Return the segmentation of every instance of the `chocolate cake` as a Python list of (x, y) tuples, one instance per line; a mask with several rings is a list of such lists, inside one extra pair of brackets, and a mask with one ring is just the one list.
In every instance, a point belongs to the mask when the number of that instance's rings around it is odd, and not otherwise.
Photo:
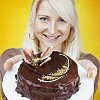
[[(19, 68), (18, 71), (17, 76), (16, 74), (17, 84), (16, 91), (22, 95), (22, 96), (30, 99), (31, 100), (67, 100), (75, 93), (79, 90), (80, 78), (79, 79), (77, 64), (69, 57), (62, 53), (55, 51), (54, 51), (49, 55), (50, 56), (43, 59), (40, 58), (42, 58), (41, 56), (42, 54), (40, 53), (31, 57), (25, 52), (24, 52), (27, 59), (27, 60), (24, 59)], [(46, 59), (51, 58), (48, 60)]]

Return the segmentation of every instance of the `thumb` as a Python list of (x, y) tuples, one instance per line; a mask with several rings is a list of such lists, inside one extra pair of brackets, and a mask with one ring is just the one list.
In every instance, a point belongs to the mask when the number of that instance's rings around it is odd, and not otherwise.
[(92, 77), (92, 71), (88, 71), (87, 73), (87, 77), (90, 78)]
[(14, 64), (13, 60), (11, 58), (7, 60), (4, 64), (4, 69), (5, 71), (9, 71), (13, 68), (12, 67)]
[(90, 78), (92, 78), (94, 81), (96, 76), (96, 71), (94, 70), (89, 70), (87, 73), (87, 77)]

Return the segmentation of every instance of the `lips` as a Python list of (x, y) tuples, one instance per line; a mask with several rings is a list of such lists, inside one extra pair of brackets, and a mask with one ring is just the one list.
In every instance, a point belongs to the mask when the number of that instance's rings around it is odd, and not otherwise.
[(49, 35), (43, 34), (44, 36), (51, 40), (57, 39), (62, 35), (53, 36), (55, 35)]

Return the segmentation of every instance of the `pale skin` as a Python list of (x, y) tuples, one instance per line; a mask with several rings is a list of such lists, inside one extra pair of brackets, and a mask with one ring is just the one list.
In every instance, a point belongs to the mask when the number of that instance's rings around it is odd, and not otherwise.
[[(36, 17), (35, 22), (33, 26), (34, 28), (34, 32), (40, 43), (41, 52), (42, 51), (44, 51), (46, 47), (51, 46), (53, 46), (53, 50), (55, 50), (61, 52), (61, 46), (64, 41), (68, 38), (70, 31), (71, 25), (70, 25), (62, 18), (57, 14), (54, 13), (48, 9), (45, 5), (43, 1), (40, 5), (36, 14)], [(94, 81), (97, 74), (97, 69), (95, 65), (89, 60), (85, 59), (84, 59), (82, 60), (76, 61), (81, 65), (87, 70), (87, 76), (88, 78), (92, 78)], [(24, 56), (22, 55), (18, 55), (16, 56), (11, 58), (7, 60), (4, 64), (4, 68), (6, 71), (10, 71), (15, 63), (16, 63), (24, 58)], [(31, 50), (27, 50), (30, 56), (32, 54), (32, 50), (30, 49)], [(91, 96), (89, 100), (93, 100), (93, 96)]]
[(40, 46), (43, 51), (44, 51), (47, 46), (53, 46), (53, 49), (59, 51), (61, 51), (61, 47), (63, 42), (68, 38), (70, 32), (70, 28), (71, 26), (62, 18), (56, 13), (53, 12), (45, 6), (44, 2), (43, 1), (39, 7), (38, 12), (37, 11), (35, 22), (33, 28), (34, 26), (34, 32), (36, 36), (40, 42)]

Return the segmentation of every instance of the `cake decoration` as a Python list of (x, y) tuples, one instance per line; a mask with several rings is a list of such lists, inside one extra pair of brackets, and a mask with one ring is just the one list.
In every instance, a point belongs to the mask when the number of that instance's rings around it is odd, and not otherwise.
[(52, 51), (52, 47), (47, 47), (49, 48), (45, 48), (47, 49), (43, 52), (42, 53), (39, 58), (38, 56), (33, 53), (35, 52), (32, 52), (31, 56), (28, 54), (27, 49), (26, 51), (24, 48), (23, 53), (25, 57), (25, 59), (24, 59), (27, 63), (32, 65), (33, 66), (41, 66), (42, 65), (51, 59), (49, 56), (51, 55)]
[[(52, 82), (57, 80), (61, 78), (66, 74), (66, 76), (69, 69), (69, 60), (67, 56), (66, 57), (68, 61), (60, 68), (57, 68), (59, 69), (55, 72), (53, 73), (52, 71), (50, 74), (46, 75), (42, 75), (41, 79), (38, 78), (39, 81), (42, 82)], [(58, 54), (61, 55), (63, 54)]]
[[(52, 52), (52, 47), (48, 47), (43, 53), (41, 53), (40, 57), (39, 57), (32, 52), (32, 53), (31, 57), (25, 49), (23, 51), (24, 56), (25, 54), (25, 59), (24, 59), (27, 63), (32, 65), (33, 66), (37, 66), (35, 67), (43, 65), (45, 63), (50, 60), (51, 60), (51, 57), (50, 56)], [(39, 78), (37, 79), (41, 82), (52, 82), (57, 80), (63, 77), (63, 75), (64, 75), (68, 72), (69, 68), (69, 61), (68, 57), (62, 54), (58, 54), (66, 57), (68, 61), (63, 65), (62, 64), (61, 68), (59, 68), (54, 72), (48, 73), (50, 74), (44, 75), (44, 73), (41, 77), (41, 79)], [(30, 68), (33, 72), (34, 71), (38, 73), (37, 71), (36, 71), (32, 69), (28, 66), (26, 67)], [(39, 74), (43, 74), (42, 73), (39, 73)]]

